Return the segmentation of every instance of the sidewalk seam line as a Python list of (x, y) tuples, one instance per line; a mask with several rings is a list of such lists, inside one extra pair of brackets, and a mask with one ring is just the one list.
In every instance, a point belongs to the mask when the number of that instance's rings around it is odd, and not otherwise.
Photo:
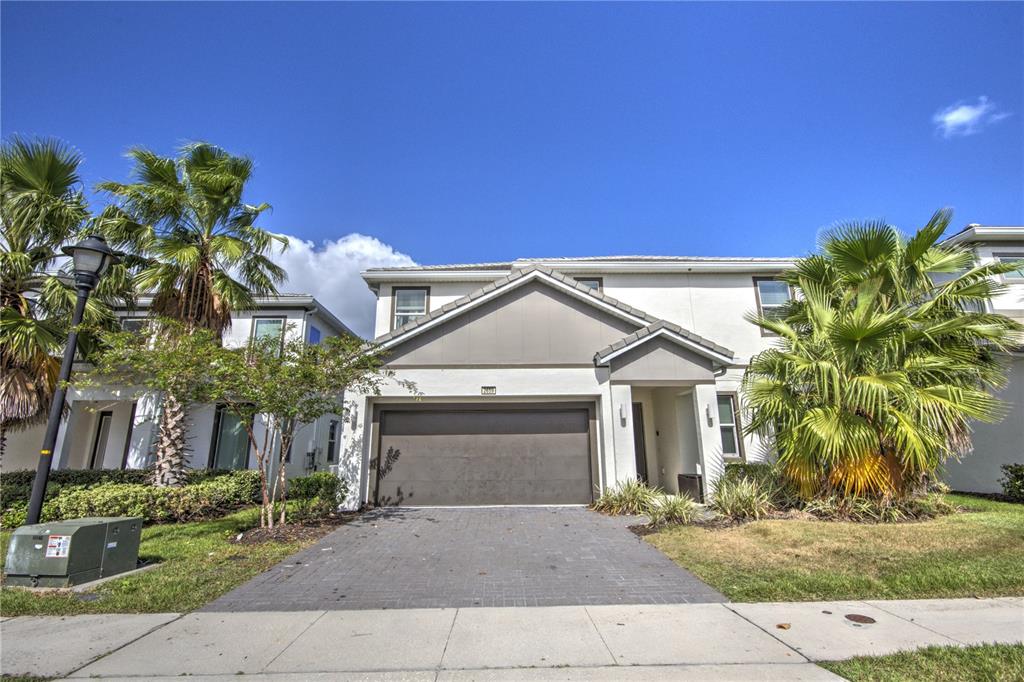
[(584, 605), (583, 608), (594, 629), (611, 658), (613, 666), (618, 666), (620, 665), (614, 654), (610, 648), (593, 618), (593, 617), (589, 610), (588, 606)]
[(267, 668), (271, 665), (292, 646), (316, 623), (326, 615), (328, 611), (324, 610), (304, 628), (276, 655), (261, 668), (260, 673), (267, 673)]
[(927, 626), (898, 614), (891, 611), (879, 605), (870, 603), (866, 600), (859, 601), (869, 607), (877, 608), (885, 613), (910, 624), (943, 637), (951, 641), (961, 645), (966, 646), (970, 644)]
[(816, 662), (791, 645), (781, 639), (774, 633), (764, 628), (751, 620), (731, 607), (729, 603), (723, 603), (722, 606), (756, 628), (764, 632), (784, 646), (792, 651), (809, 663), (816, 664)]
[[(183, 618), (187, 613), (179, 613), (176, 617), (152, 628), (142, 634), (119, 646), (96, 657), (84, 664), (75, 668), (60, 676), (60, 678), (67, 678), (88, 666), (93, 664), (159, 630)], [(145, 614), (95, 614), (98, 615), (147, 615)]]
[(460, 608), (456, 608), (442, 652), (442, 654), (436, 667), (435, 682), (440, 677), (440, 673), (443, 669), (444, 659), (446, 655), (447, 651), (455, 625), (458, 616), (462, 609)]

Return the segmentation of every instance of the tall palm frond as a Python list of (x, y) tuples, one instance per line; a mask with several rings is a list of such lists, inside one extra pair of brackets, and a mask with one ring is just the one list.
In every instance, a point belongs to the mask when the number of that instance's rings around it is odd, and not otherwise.
[(1003, 289), (994, 276), (1014, 269), (1014, 264), (975, 265), (970, 250), (938, 242), (951, 220), (950, 211), (937, 211), (925, 226), (908, 239), (884, 222), (842, 224), (821, 239), (820, 252), (800, 260), (783, 278), (800, 293), (776, 319), (748, 315), (750, 321), (779, 336), (776, 346), (753, 357), (744, 379), (744, 402), (749, 415), (748, 429), (774, 441), (785, 471), (807, 496), (836, 490), (853, 495), (904, 494), (948, 459), (968, 452), (972, 421), (992, 422), (1002, 417), (1006, 408), (991, 393), (1005, 384), (1005, 370), (993, 352), (1008, 348), (1022, 328), (1007, 317), (986, 312), (986, 303)]

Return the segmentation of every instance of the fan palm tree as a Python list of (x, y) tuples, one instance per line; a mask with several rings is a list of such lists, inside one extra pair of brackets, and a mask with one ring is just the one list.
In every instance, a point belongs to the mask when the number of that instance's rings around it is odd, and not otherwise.
[[(146, 260), (135, 280), (139, 291), (152, 294), (151, 313), (178, 321), (186, 327), (210, 329), (219, 335), (230, 325), (232, 311), (253, 309), (255, 296), (277, 293), (276, 286), (284, 280), (285, 272), (267, 257), (274, 246), (287, 247), (287, 239), (256, 226), (259, 216), (270, 208), (268, 204), (250, 205), (241, 200), (253, 169), (253, 161), (204, 142), (184, 146), (176, 158), (163, 157), (143, 148), (132, 149), (128, 155), (134, 162), (133, 183), (104, 182), (97, 186), (114, 200), (99, 217), (105, 231), (118, 245), (126, 247)], [(156, 450), (156, 485), (179, 485), (183, 480), (186, 458), (187, 405), (172, 394), (163, 395), (162, 415)]]
[(948, 458), (962, 456), (969, 450), (971, 421), (992, 422), (1001, 418), (1005, 407), (991, 393), (1005, 384), (1005, 370), (993, 354), (1014, 344), (1020, 326), (1005, 316), (988, 313), (986, 303), (1003, 288), (995, 276), (1014, 269), (1014, 264), (975, 265), (972, 253), (963, 247), (939, 242), (951, 219), (950, 211), (940, 211), (910, 239), (886, 223), (856, 223), (839, 226), (823, 238), (820, 252), (800, 260), (783, 278), (799, 293), (778, 316), (748, 316), (751, 321), (780, 338), (774, 347), (753, 357), (743, 380), (749, 430), (775, 441), (783, 469), (806, 497), (836, 492), (849, 496), (902, 496), (912, 491)]
[[(0, 455), (2, 459), (6, 431), (24, 428), (46, 420), (57, 379), (61, 354), (76, 296), (68, 264), (60, 249), (85, 234), (90, 216), (78, 173), (81, 156), (67, 145), (55, 139), (28, 139), (15, 136), (4, 142), (0, 151), (0, 323)], [(112, 267), (88, 302), (84, 320), (87, 326), (113, 322), (107, 303), (116, 297), (130, 298), (131, 280), (125, 265)], [(79, 338), (88, 345), (88, 334)]]

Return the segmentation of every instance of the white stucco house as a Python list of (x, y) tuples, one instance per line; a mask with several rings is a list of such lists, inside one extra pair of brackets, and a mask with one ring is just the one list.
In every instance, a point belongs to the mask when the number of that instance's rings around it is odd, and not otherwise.
[[(588, 503), (601, 488), (636, 476), (671, 493), (685, 490), (697, 495), (712, 489), (728, 461), (762, 461), (772, 454), (754, 435), (743, 435), (738, 393), (748, 359), (774, 341), (744, 319), (744, 313), (783, 304), (793, 293), (775, 277), (793, 265), (793, 259), (761, 258), (604, 257), (590, 258), (523, 259), (499, 263), (371, 269), (362, 276), (377, 297), (375, 339), (386, 351), (396, 379), (415, 383), (416, 395), (392, 381), (379, 395), (348, 395), (341, 469), (353, 483), (350, 503), (425, 505)], [(954, 489), (997, 492), (1000, 464), (1022, 460), (1024, 413), (1022, 353), (1005, 356), (1013, 376), (1004, 396), (1013, 405), (1011, 414), (1002, 424), (977, 426), (974, 455), (951, 465), (945, 475)], [(981, 262), (995, 258), (1024, 258), (1024, 228), (970, 227), (950, 240), (971, 244)], [(993, 303), (996, 311), (1024, 320), (1024, 274), (1004, 276), (1009, 289)]]
[(367, 270), (362, 276), (377, 296), (376, 340), (386, 351), (396, 378), (416, 383), (417, 396), (392, 382), (377, 396), (346, 395), (350, 416), (344, 431), (343, 467), (358, 485), (352, 503), (407, 504), (458, 504), (589, 503), (600, 488), (637, 476), (670, 492), (709, 490), (729, 460), (759, 461), (770, 455), (758, 438), (742, 434), (738, 395), (745, 364), (772, 341), (742, 317), (748, 311), (782, 305), (792, 292), (774, 277), (794, 264), (791, 259), (749, 258), (608, 257), (579, 259), (526, 259), (502, 263)]
[[(151, 464), (159, 417), (160, 399), (155, 393), (143, 393), (134, 387), (111, 386), (76, 388), (72, 385), (67, 395), (68, 411), (61, 424), (52, 465), (54, 469), (106, 469), (145, 468)], [(304, 294), (283, 294), (257, 298), (255, 310), (233, 314), (230, 328), (224, 334), (224, 345), (234, 347), (245, 345), (253, 338), (279, 337), (283, 339), (301, 338), (317, 344), (322, 338), (352, 332), (315, 298)], [(243, 428), (236, 417), (221, 405), (194, 405), (189, 411), (188, 450), (190, 468), (240, 469), (255, 467), (255, 458)], [(287, 466), (289, 477), (335, 466), (340, 452), (341, 415), (327, 415), (317, 422), (304, 426), (298, 431)], [(44, 426), (9, 433), (3, 465), (3, 471), (36, 468), (44, 431)], [(145, 324), (150, 300), (143, 296), (132, 310), (122, 309), (115, 311), (125, 329), (135, 329)], [(255, 427), (260, 438), (264, 426), (259, 419)]]

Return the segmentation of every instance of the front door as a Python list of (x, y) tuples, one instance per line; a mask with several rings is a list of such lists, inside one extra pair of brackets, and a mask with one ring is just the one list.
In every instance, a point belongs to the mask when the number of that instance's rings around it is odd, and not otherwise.
[(642, 404), (635, 401), (632, 405), (633, 430), (637, 477), (640, 481), (646, 484), (648, 483), (648, 476), (643, 414)]

